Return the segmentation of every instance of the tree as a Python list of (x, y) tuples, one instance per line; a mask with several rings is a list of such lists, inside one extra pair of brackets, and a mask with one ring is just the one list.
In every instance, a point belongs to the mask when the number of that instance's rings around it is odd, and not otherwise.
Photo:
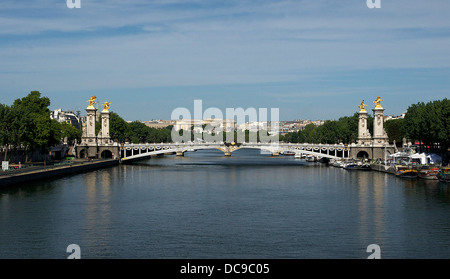
[(125, 120), (120, 117), (117, 113), (111, 111), (110, 116), (110, 133), (114, 138), (116, 135), (119, 140), (119, 141), (123, 142), (130, 136), (130, 132), (128, 124)]
[(39, 149), (43, 150), (60, 141), (61, 134), (60, 125), (55, 121), (50, 119), (50, 111), (48, 108), (50, 105), (50, 99), (47, 97), (41, 97), (40, 91), (33, 91), (28, 95), (21, 99), (16, 99), (12, 107), (14, 118), (12, 124), (14, 132), (15, 142), (17, 146), (21, 145), (25, 147), (26, 155), (26, 162), (28, 159), (28, 152)]
[(12, 111), (11, 107), (3, 104), (0, 104), (0, 146), (3, 146), (5, 149), (5, 153), (4, 158), (5, 162), (7, 159), (7, 155), (9, 147), (9, 146), (13, 144), (14, 140), (13, 138), (12, 123), (13, 118), (12, 117)]
[(151, 132), (150, 128), (143, 123), (139, 121), (136, 121), (129, 123), (130, 138), (132, 143), (138, 143), (142, 141), (145, 141), (150, 138)]
[(388, 134), (389, 140), (391, 143), (395, 141), (399, 147), (402, 143), (404, 136), (405, 138), (404, 125), (404, 119), (392, 119), (394, 120), (389, 120), (385, 122), (384, 126), (385, 126), (386, 133)]
[(416, 140), (420, 142), (420, 150), (424, 146), (435, 147), (439, 149), (439, 153), (443, 157), (444, 163), (448, 163), (449, 159), (448, 154), (448, 149), (450, 145), (450, 101), (446, 98), (442, 100), (437, 100), (426, 103), (421, 102), (411, 105), (408, 109), (404, 121), (404, 130), (407, 136), (412, 140)]
[(67, 138), (68, 142), (72, 142), (75, 140), (79, 141), (80, 139), (81, 141), (82, 132), (74, 126), (65, 122), (64, 122), (60, 124), (61, 133), (61, 137), (63, 138)]

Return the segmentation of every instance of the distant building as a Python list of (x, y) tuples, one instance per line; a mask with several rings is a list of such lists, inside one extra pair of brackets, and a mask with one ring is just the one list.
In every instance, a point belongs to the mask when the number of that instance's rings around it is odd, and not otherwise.
[(144, 121), (143, 123), (147, 126), (151, 128), (162, 129), (172, 125), (175, 125), (176, 123), (176, 121), (172, 120), (151, 120), (149, 121)]
[(57, 121), (61, 123), (64, 122), (71, 124), (76, 127), (76, 128), (81, 130), (82, 128), (82, 124), (83, 120), (79, 112), (75, 113), (72, 111), (63, 111), (62, 109), (58, 109), (53, 111), (52, 111), (50, 115), (50, 118)]
[(193, 125), (194, 127), (194, 132), (202, 132), (202, 127), (203, 125), (207, 125), (209, 124), (213, 126), (218, 130), (220, 130), (226, 132), (234, 131), (236, 128), (236, 121), (232, 119), (179, 119), (181, 120), (176, 120), (174, 124), (173, 123), (175, 132), (176, 131), (183, 130), (190, 130)]
[(384, 116), (384, 121), (399, 119), (404, 119), (406, 114), (406, 112), (398, 116)]
[(268, 126), (268, 122), (261, 122), (253, 121), (251, 122), (246, 122), (241, 124), (237, 126), (237, 129), (243, 131), (248, 130), (251, 132), (256, 132), (262, 130), (268, 130), (268, 127), (270, 127), (270, 123)]

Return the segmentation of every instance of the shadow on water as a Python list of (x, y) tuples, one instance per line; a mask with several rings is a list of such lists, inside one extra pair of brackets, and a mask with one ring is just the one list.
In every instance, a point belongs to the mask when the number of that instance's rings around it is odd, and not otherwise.
[(224, 156), (224, 153), (218, 150), (201, 150), (194, 152), (185, 152), (185, 156), (181, 157), (178, 157), (174, 155), (168, 155), (161, 157), (155, 157), (148, 160), (135, 162), (130, 165), (133, 165), (155, 167), (162, 167), (160, 168), (179, 166), (211, 166), (234, 167), (278, 167), (276, 166), (284, 167), (304, 165), (313, 165), (310, 163), (306, 164), (305, 160), (296, 159), (292, 156), (273, 156), (270, 154), (264, 153), (258, 150), (244, 149), (233, 151), (232, 156)]
[(70, 242), (81, 245), (83, 258), (155, 258), (177, 257), (188, 258), (203, 257), (352, 258), (367, 257), (365, 250), (370, 243), (380, 244), (383, 258), (400, 258), (411, 257), (422, 258), (437, 257), (448, 258), (450, 192), (449, 185), (434, 181), (400, 179), (392, 175), (373, 171), (366, 172), (350, 171), (296, 159), (292, 156), (273, 157), (255, 150), (240, 150), (232, 153), (232, 157), (225, 157), (221, 151), (208, 151), (186, 152), (184, 158), (171, 155), (71, 176), (28, 184), (24, 187), (0, 190), (0, 258), (65, 257), (65, 248)]

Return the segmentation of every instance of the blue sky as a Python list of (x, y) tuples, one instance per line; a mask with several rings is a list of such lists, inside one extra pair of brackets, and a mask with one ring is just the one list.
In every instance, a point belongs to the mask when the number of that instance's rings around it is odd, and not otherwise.
[(218, 107), (225, 113), (225, 108), (279, 108), (281, 120), (304, 119), (334, 119), (355, 113), (362, 99), (370, 106), (377, 96), (382, 96), (385, 114), (400, 115), (411, 104), (450, 97), (450, 0), (381, 0), (381, 9), (368, 9), (365, 0), (252, 0), (154, 0), (81, 0), (81, 9), (68, 9), (65, 0), (0, 0), (0, 103), (11, 104), (14, 99), (26, 96), (31, 90), (37, 90), (52, 100), (51, 109), (84, 110), (91, 95), (96, 95), (101, 102), (111, 101), (111, 109), (127, 120), (169, 119), (173, 110), (178, 107), (186, 107), (193, 111), (194, 99), (203, 99), (203, 108)]

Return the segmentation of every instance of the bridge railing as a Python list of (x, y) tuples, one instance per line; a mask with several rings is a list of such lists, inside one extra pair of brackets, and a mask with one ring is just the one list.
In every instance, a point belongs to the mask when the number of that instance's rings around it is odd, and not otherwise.
[[(320, 144), (298, 143), (270, 143), (248, 142), (233, 144), (222, 142), (188, 142), (184, 143), (151, 143), (129, 144), (123, 144), (121, 147), (121, 158), (131, 159), (153, 155), (174, 152), (183, 152), (204, 149), (218, 149), (223, 150), (227, 148), (234, 147), (234, 150), (242, 148), (251, 148), (271, 151), (274, 152), (293, 151), (297, 154), (306, 154), (327, 157), (337, 157), (344, 158), (349, 157), (349, 151), (348, 146), (341, 144)], [(339, 151), (340, 156), (337, 155)]]

